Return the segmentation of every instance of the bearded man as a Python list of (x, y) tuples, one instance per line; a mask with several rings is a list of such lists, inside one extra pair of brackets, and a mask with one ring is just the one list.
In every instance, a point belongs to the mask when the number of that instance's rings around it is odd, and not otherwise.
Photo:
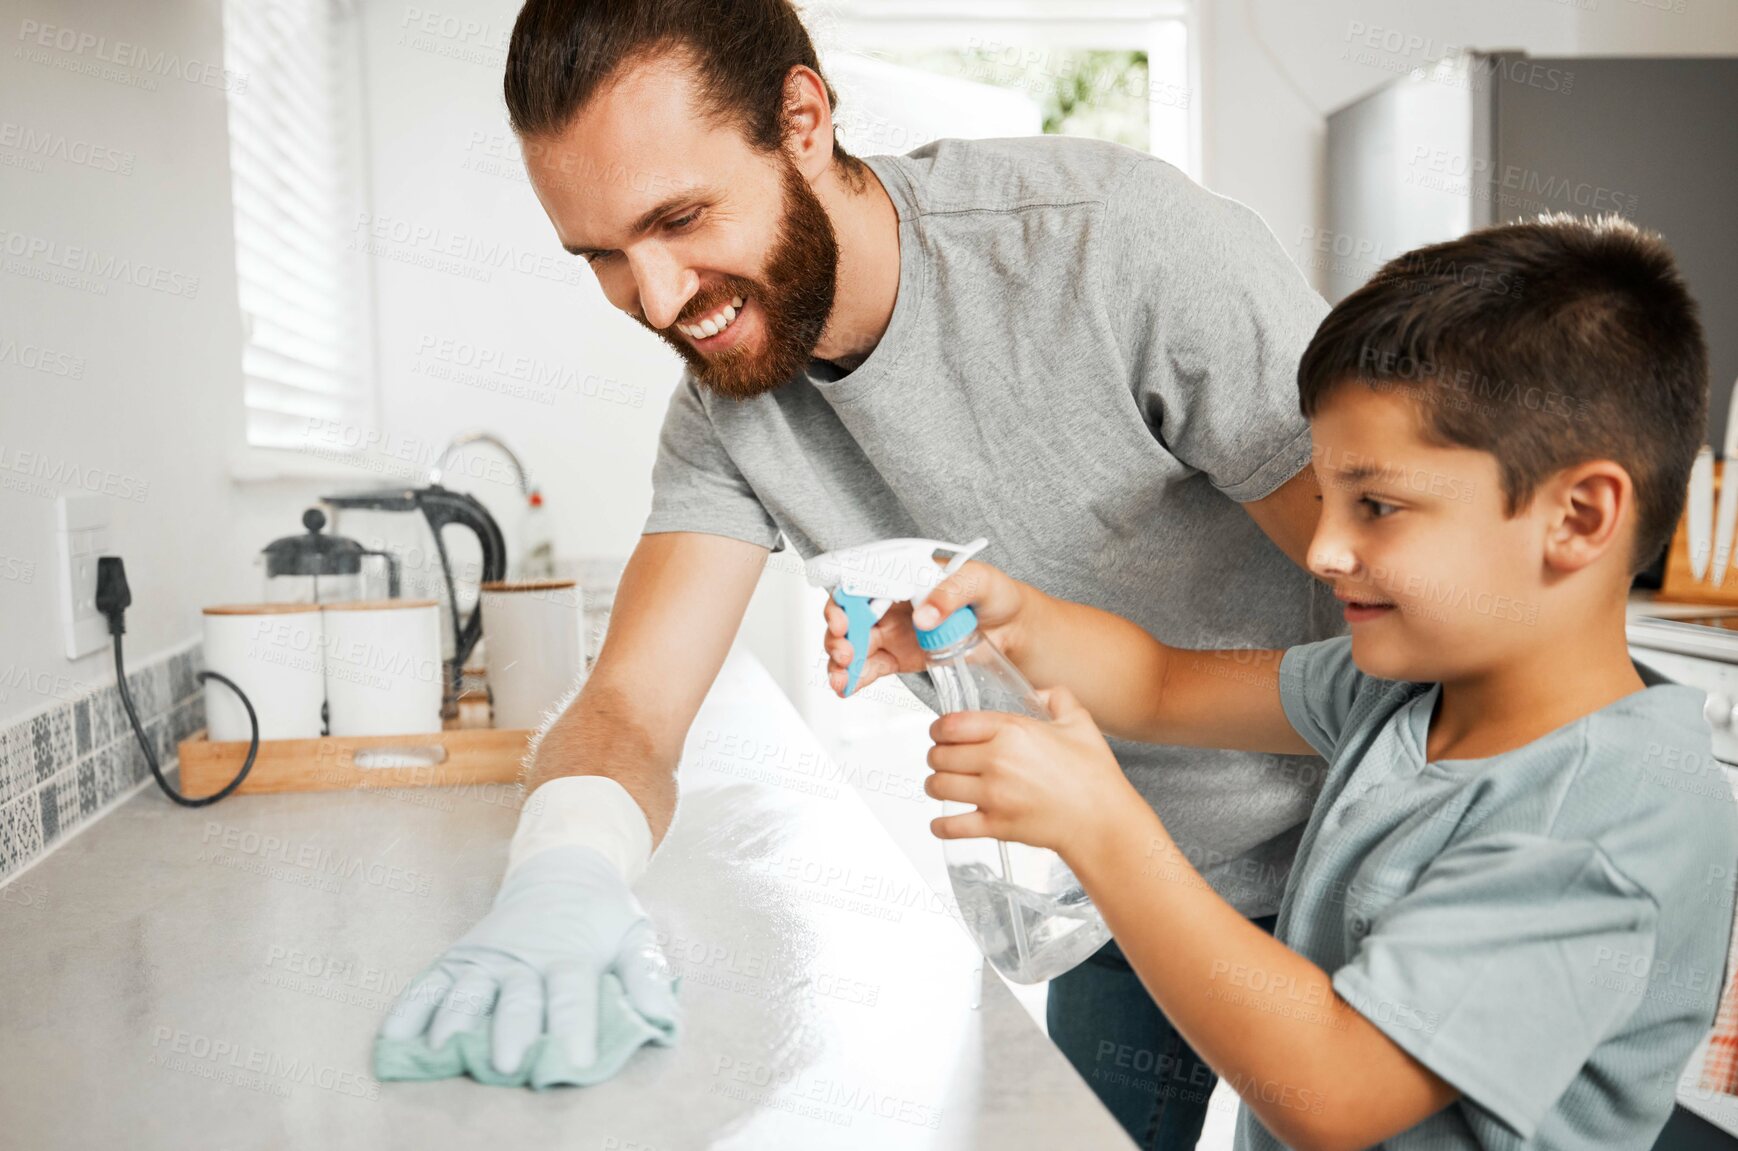
[[(802, 556), (891, 537), (989, 538), (996, 566), (1054, 595), (1108, 609), (1181, 646), (1281, 648), (1334, 634), (1341, 626), (1333, 597), (1302, 570), (1318, 507), (1294, 380), (1298, 360), (1325, 309), (1258, 216), (1143, 152), (1085, 139), (938, 140), (904, 156), (850, 156), (834, 138), (835, 93), (789, 0), (529, 0), (516, 22), (506, 67), (505, 98), (533, 186), (562, 246), (590, 264), (608, 301), (667, 342), (687, 364), (661, 429), (650, 513), (617, 592), (608, 639), (583, 690), (542, 736), (502, 890), (492, 911), (404, 996), (381, 1036), (425, 1072), (524, 1083), (533, 1052), (559, 1051), (561, 1067), (586, 1068), (599, 1058), (600, 979), (614, 973), (640, 1017), (675, 1019), (652, 933), (630, 890), (677, 812), (676, 768), (689, 724), (723, 662), (768, 553), (788, 544)], [(1318, 760), (1112, 743), (1126, 772), (1210, 884), (1269, 930), (1321, 772)], [(1215, 1078), (1158, 1010), (1113, 942), (1048, 988), (1050, 1034), (1141, 1147), (1192, 1148)], [(1105, 1054), (1133, 1051), (1152, 1072), (1132, 1077)], [(468, 1062), (437, 1057), (448, 1041), (472, 1045)], [(907, 682), (933, 704), (922, 676)]]

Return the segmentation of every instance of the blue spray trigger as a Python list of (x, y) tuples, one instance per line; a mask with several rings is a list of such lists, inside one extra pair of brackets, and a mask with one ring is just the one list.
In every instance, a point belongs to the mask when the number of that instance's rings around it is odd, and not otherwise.
[(841, 588), (835, 588), (831, 597), (845, 611), (847, 618), (847, 638), (853, 649), (852, 661), (849, 666), (845, 696), (854, 692), (866, 658), (870, 632), (877, 621), (868, 597), (848, 594)]

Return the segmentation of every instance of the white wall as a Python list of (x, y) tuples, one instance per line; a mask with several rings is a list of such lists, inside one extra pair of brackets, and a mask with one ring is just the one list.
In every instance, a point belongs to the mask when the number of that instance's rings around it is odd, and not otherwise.
[[(147, 5), (121, 0), (72, 5), (44, 0), (7, 0), (0, 14), (6, 61), (0, 75), (0, 431), (0, 719), (29, 713), (113, 675), (108, 648), (72, 663), (65, 659), (57, 594), (54, 494), (62, 490), (110, 491), (114, 549), (125, 557), (135, 605), (128, 618), (128, 656), (138, 664), (196, 633), (199, 606), (253, 587), (246, 564), (257, 541), (236, 529), (274, 497), (236, 491), (224, 478), (229, 448), (242, 434), (238, 314), (234, 280), (223, 77), (221, 33), (217, 1)], [(39, 362), (44, 348), (61, 375), (25, 365)], [(72, 286), (35, 277), (68, 276)]]
[[(637, 537), (650, 496), (650, 448), (681, 364), (672, 352), (605, 301), (585, 264), (562, 251), (525, 178), (501, 97), (501, 73), (516, 0), (460, 0), (439, 5), (441, 21), (416, 20), (417, 7), (375, 2), (364, 8), (372, 221), (357, 220), (352, 238), (372, 244), (377, 303), (376, 329), (385, 428), (419, 443), (442, 443), (457, 429), (479, 424), (503, 435), (543, 482), (561, 552), (624, 555)], [(517, 516), (514, 502), (487, 480), (478, 493), (508, 521)], [(528, 364), (547, 384), (513, 379), (514, 363)]]
[(1256, 209), (1319, 288), (1321, 268), (1311, 262), (1306, 237), (1326, 225), (1323, 179), (1326, 115), (1391, 79), (1448, 54), (1476, 49), (1524, 49), (1535, 55), (1738, 55), (1738, 4), (1715, 0), (1458, 0), (1202, 0), (1203, 183)]
[[(557, 556), (627, 556), (649, 512), (657, 433), (682, 363), (661, 341), (607, 303), (585, 264), (564, 252), (527, 182), (500, 91), (505, 49), (520, 0), (445, 0), (438, 5), (366, 4), (364, 30), (372, 219), (358, 220), (351, 239), (368, 243), (373, 257), (383, 427), (408, 451), (428, 459), (458, 430), (486, 427), (511, 444), (541, 486)], [(740, 637), (790, 691), (797, 675), (794, 602), (768, 582), (751, 606)], [(448, 485), (473, 492), (490, 507), (514, 547), (525, 513), (505, 473), (484, 451)]]
[[(299, 528), (299, 512), (323, 492), (418, 477), (453, 433), (476, 426), (497, 432), (520, 452), (541, 483), (558, 556), (626, 556), (647, 513), (657, 428), (679, 368), (675, 355), (604, 302), (588, 272), (560, 282), (577, 263), (561, 250), (525, 182), (504, 119), (498, 80), (515, 0), (461, 0), (441, 5), (441, 15), (483, 29), (450, 34), (405, 25), (413, 6), (370, 0), (364, 7), (373, 214), (349, 238), (373, 244), (383, 454), (400, 460), (348, 468), (329, 458), (357, 429), (313, 428), (307, 458), (263, 465), (242, 453), (243, 424), (223, 73), (222, 33), (220, 0), (141, 4), (107, 0), (70, 11), (51, 0), (6, 0), (0, 21), (8, 58), (0, 74), (0, 466), (0, 718), (27, 713), (113, 676), (108, 648), (71, 662), (64, 657), (55, 556), (55, 493), (81, 486), (121, 493), (112, 500), (112, 550), (125, 558), (135, 602), (127, 622), (130, 666), (199, 634), (201, 606), (260, 597), (259, 547)], [(41, 281), (73, 248), (161, 269), (180, 295), (115, 281), (91, 291)], [(742, 637), (787, 685), (794, 683), (793, 595), (757, 596)], [(463, 462), (448, 484), (480, 495), (517, 545), (524, 514), (498, 460), (483, 454)], [(32, 154), (46, 137), (50, 151), (95, 154), (119, 171)], [(515, 361), (554, 384), (528, 386), (511, 378)]]

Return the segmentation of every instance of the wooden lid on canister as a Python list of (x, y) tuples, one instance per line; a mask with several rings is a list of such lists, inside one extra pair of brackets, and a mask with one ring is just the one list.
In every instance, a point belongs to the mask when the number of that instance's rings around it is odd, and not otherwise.
[(201, 610), (204, 615), (263, 615), (317, 612), (323, 605), (311, 603), (256, 603), (207, 606)]
[(389, 598), (363, 601), (343, 601), (327, 603), (320, 605), (325, 611), (387, 610), (391, 609), (435, 607), (439, 605), (435, 599), (397, 599)]
[(572, 579), (533, 579), (516, 581), (507, 580), (497, 581), (487, 581), (480, 584), (480, 590), (484, 592), (503, 592), (507, 593), (566, 589), (576, 587), (576, 581)]

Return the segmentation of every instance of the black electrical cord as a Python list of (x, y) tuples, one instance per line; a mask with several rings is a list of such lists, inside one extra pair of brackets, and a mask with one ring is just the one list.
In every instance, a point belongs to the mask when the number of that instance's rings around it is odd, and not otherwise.
[(203, 671), (197, 674), (197, 680), (215, 679), (230, 688), (241, 700), (248, 714), (251, 732), (249, 749), (244, 762), (233, 779), (220, 791), (206, 797), (190, 798), (177, 791), (163, 775), (152, 744), (144, 731), (129, 692), (123, 659), (124, 609), (132, 602), (122, 562), (118, 557), (100, 557), (98, 563), (96, 607), (107, 616), (114, 650), (118, 692), (135, 734), (144, 752), (150, 771), (161, 790), (175, 803), (192, 809), (213, 804), (233, 793), (245, 779), (253, 766), (259, 746), (259, 725), (255, 710), (244, 692), (229, 678), (214, 671)]

